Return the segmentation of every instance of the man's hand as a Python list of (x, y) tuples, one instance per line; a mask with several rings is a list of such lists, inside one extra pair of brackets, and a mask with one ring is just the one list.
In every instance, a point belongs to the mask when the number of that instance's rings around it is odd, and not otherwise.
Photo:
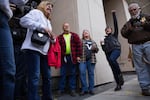
[(82, 60), (81, 59), (80, 57), (77, 57), (77, 61), (78, 63)]

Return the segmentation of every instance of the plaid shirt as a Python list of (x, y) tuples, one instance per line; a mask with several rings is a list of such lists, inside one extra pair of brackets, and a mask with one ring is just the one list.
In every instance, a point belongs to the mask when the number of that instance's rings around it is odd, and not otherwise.
[[(86, 47), (85, 42), (86, 41), (82, 40), (82, 56), (80, 56), (81, 58), (81, 62), (86, 62), (86, 53), (85, 49)], [(96, 51), (94, 52), (92, 52), (91, 57), (91, 63), (96, 63), (97, 62), (96, 58), (95, 53), (97, 53), (99, 50), (95, 41), (92, 40), (92, 45), (95, 45), (96, 47)]]
[[(82, 53), (82, 45), (81, 41), (79, 37), (76, 33), (70, 32), (71, 36), (71, 42), (70, 40), (71, 44), (71, 53), (72, 61), (75, 65), (77, 62), (77, 57), (81, 57), (80, 56)], [(58, 36), (58, 39), (61, 47), (61, 51), (62, 63), (64, 63), (64, 58), (66, 50), (66, 45), (65, 40), (63, 36), (64, 33), (62, 33), (62, 34)]]

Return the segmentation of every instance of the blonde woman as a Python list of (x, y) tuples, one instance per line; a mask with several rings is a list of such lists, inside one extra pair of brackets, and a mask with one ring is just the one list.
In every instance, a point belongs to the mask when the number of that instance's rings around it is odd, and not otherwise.
[[(79, 66), (80, 75), (81, 85), (82, 85), (80, 95), (83, 95), (89, 92), (92, 95), (94, 95), (94, 89), (93, 91), (94, 85), (94, 71), (96, 62), (96, 58), (95, 53), (97, 53), (99, 49), (98, 48), (96, 42), (91, 39), (90, 34), (88, 30), (83, 30), (82, 39), (82, 53)], [(86, 69), (88, 73), (88, 82), (89, 82), (87, 85), (86, 76)]]
[[(50, 68), (48, 65), (47, 58), (47, 54), (51, 40), (53, 40), (52, 33), (51, 35), (52, 30), (52, 28), (49, 18), (50, 20), (50, 17), (53, 5), (48, 1), (41, 1), (41, 2), (37, 7), (37, 9), (34, 9), (32, 10), (27, 14), (21, 18), (20, 23), (22, 26), (28, 29), (26, 37), (24, 41), (21, 49), (24, 50), (25, 50), (26, 56), (26, 60), (28, 72), (28, 100), (39, 100), (40, 98), (38, 94), (38, 90), (40, 77), (40, 73), (41, 71), (42, 79), (42, 100), (52, 100), (51, 85), (51, 73)], [(45, 44), (46, 45), (36, 45), (31, 41), (31, 37), (33, 33), (33, 30), (36, 30), (44, 32), (48, 34), (50, 38), (49, 38)]]

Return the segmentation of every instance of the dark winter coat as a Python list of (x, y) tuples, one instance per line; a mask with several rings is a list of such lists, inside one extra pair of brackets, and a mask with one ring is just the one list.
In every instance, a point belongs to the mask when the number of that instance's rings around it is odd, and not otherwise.
[[(139, 18), (135, 19), (132, 19), (132, 18), (125, 24), (121, 30), (121, 33), (124, 38), (128, 39), (128, 42), (131, 44), (140, 44), (145, 42), (150, 41), (150, 15), (142, 14), (141, 14)], [(130, 23), (132, 25), (132, 29), (129, 29), (128, 27)], [(145, 19), (145, 20), (144, 24), (141, 24), (141, 20), (144, 19)]]

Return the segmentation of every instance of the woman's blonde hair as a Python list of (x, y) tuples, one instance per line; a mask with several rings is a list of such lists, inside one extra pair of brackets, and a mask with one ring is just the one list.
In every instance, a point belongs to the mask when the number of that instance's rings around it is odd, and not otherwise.
[(51, 15), (47, 16), (45, 10), (44, 10), (47, 5), (48, 4), (52, 5), (53, 8), (53, 4), (48, 0), (42, 0), (38, 6), (37, 5), (37, 9), (41, 10), (44, 14), (49, 20), (51, 19)]
[(85, 38), (83, 33), (86, 32), (89, 34), (89, 39), (92, 40), (92, 38), (91, 38), (89, 30), (85, 29), (84, 29), (82, 35), (82, 39), (86, 39)]

